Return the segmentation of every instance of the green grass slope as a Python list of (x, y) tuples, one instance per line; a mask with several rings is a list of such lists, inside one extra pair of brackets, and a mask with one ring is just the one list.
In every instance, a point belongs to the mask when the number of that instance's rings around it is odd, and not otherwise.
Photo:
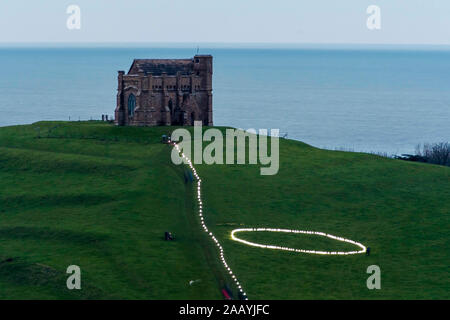
[[(220, 298), (216, 283), (204, 259), (196, 234), (189, 225), (192, 214), (191, 199), (187, 199), (181, 168), (172, 165), (167, 147), (158, 143), (163, 129), (116, 128), (110, 125), (94, 123), (38, 123), (33, 125), (0, 128), (0, 298), (5, 299), (195, 299)], [(80, 266), (82, 275), (82, 291), (69, 291), (66, 287), (66, 268), (72, 264)], [(165, 242), (163, 238), (165, 230), (175, 232), (177, 242)], [(189, 286), (189, 280), (202, 279), (194, 286)], [(36, 138), (40, 131), (42, 138)]]
[[(296, 141), (280, 140), (280, 170), (276, 176), (260, 176), (258, 166), (199, 166), (199, 173), (203, 180), (205, 206), (211, 228), (223, 240), (222, 244), (235, 273), (241, 280), (250, 299), (441, 299), (450, 297), (450, 252), (450, 168), (444, 167), (399, 161), (368, 154), (330, 151), (317, 149)], [(358, 241), (371, 248), (371, 255), (337, 256), (320, 256), (270, 250), (246, 246), (230, 239), (230, 230), (241, 227), (258, 227), (294, 229), (320, 231)], [(239, 233), (240, 237), (253, 242), (316, 250), (354, 250), (356, 247), (317, 237), (274, 233)], [(369, 265), (378, 265), (381, 270), (381, 290), (368, 290), (366, 284), (369, 275), (366, 271)]]
[[(170, 158), (170, 147), (160, 143), (160, 136), (173, 128), (121, 128), (98, 122), (42, 122), (31, 125), (0, 128), (0, 299), (220, 299), (219, 287), (225, 278), (215, 249), (202, 232), (196, 215), (193, 187), (184, 183), (182, 166), (172, 165)], [(406, 299), (449, 298), (449, 288), (450, 168), (387, 159), (372, 155), (320, 150), (296, 141), (280, 140), (280, 172), (274, 176), (259, 176), (259, 165), (197, 165), (202, 180), (206, 222), (222, 244), (229, 264), (242, 283), (250, 299)], [(372, 249), (372, 256), (318, 256), (253, 248), (230, 240), (230, 230), (239, 227), (272, 227), (322, 231), (361, 242)], [(309, 236), (266, 233), (241, 233), (241, 237), (251, 241), (309, 249), (335, 250), (353, 248), (341, 243)], [(82, 291), (66, 290), (66, 268), (74, 263), (82, 269)], [(367, 290), (367, 267), (374, 264), (381, 267), (381, 290)], [(176, 242), (163, 242), (163, 233), (167, 230), (175, 233)], [(189, 280), (201, 280), (190, 287)]]

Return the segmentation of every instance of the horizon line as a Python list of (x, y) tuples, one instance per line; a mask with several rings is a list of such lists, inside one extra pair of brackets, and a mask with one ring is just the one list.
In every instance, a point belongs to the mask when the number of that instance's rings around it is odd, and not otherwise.
[(356, 46), (360, 45), (367, 46), (450, 46), (450, 42), (448, 43), (389, 43), (355, 42), (249, 42), (239, 41), (235, 42), (221, 41), (218, 42), (204, 41), (195, 42), (197, 41), (22, 41), (4, 42), (0, 41), (0, 46), (5, 45), (72, 45), (95, 44), (103, 45), (116, 44), (154, 45), (230, 45), (268, 45), (281, 46), (285, 45), (290, 46), (319, 45), (349, 45)]
[(124, 48), (151, 48), (162, 49), (166, 48), (171, 49), (195, 49), (202, 46), (201, 50), (208, 49), (284, 49), (288, 50), (301, 49), (331, 49), (335, 50), (356, 49), (363, 49), (382, 50), (390, 49), (409, 50), (413, 49), (422, 50), (430, 50), (445, 51), (450, 50), (450, 44), (434, 44), (412, 43), (399, 44), (395, 43), (293, 43), (271, 42), (130, 42), (111, 42), (82, 41), (78, 42), (0, 42), (0, 49), (33, 48), (53, 48), (57, 49), (70, 48)]

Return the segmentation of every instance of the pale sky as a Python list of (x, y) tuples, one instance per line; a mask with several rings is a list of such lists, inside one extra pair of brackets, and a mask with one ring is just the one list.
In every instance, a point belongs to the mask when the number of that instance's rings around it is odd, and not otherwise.
[[(56, 0), (1, 0), (0, 5), (0, 43), (23, 42), (163, 42), (210, 43), (332, 43), (355, 44), (450, 44), (450, 0), (444, 0), (254, 0)], [(74, 4), (81, 8), (81, 30), (68, 30), (66, 26), (68, 15), (66, 11), (68, 6)], [(381, 30), (368, 30), (366, 23), (368, 16), (366, 10), (369, 5), (378, 5), (381, 9)]]

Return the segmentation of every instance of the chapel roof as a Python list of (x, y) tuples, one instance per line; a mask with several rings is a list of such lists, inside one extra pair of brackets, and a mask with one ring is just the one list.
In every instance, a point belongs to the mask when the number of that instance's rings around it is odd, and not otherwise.
[(136, 75), (140, 72), (142, 72), (146, 75), (152, 75), (159, 76), (164, 73), (168, 75), (177, 75), (178, 71), (182, 75), (188, 75), (192, 74), (193, 70), (193, 59), (135, 59), (127, 75)]

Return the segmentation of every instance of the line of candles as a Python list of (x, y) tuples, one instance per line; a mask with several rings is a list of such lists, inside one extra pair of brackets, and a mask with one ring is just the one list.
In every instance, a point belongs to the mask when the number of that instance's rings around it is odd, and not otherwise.
[[(231, 235), (232, 240), (254, 247), (303, 253), (325, 255), (348, 255), (365, 253), (367, 249), (364, 245), (358, 242), (348, 239), (321, 232), (289, 229), (269, 228), (241, 228), (232, 230)], [(307, 250), (271, 245), (266, 245), (255, 243), (238, 238), (235, 234), (241, 232), (277, 232), (303, 234), (322, 236), (335, 240), (350, 243), (359, 247), (362, 250), (356, 251), (329, 251)], [(243, 289), (241, 284), (236, 276), (227, 263), (224, 255), (224, 251), (222, 246), (218, 240), (208, 228), (205, 222), (203, 211), (203, 205), (201, 193), (201, 183), (202, 181), (191, 161), (180, 149), (176, 143), (172, 142), (173, 145), (191, 169), (195, 177), (197, 186), (198, 213), (202, 227), (214, 242), (218, 248), (220, 253), (220, 259), (228, 273), (235, 283), (240, 293), (248, 300), (247, 296)]]
[[(336, 236), (322, 232), (313, 231), (297, 230), (286, 229), (266, 228), (243, 228), (232, 230), (231, 235), (232, 240), (251, 246), (256, 247), (268, 249), (280, 250), (303, 253), (325, 255), (348, 255), (365, 253), (367, 249), (364, 245), (358, 242), (348, 239), (341, 237)], [(271, 245), (265, 245), (252, 242), (248, 241), (238, 238), (235, 234), (241, 232), (278, 232), (289, 233), (304, 234), (321, 236), (329, 238), (335, 240), (350, 243), (359, 247), (362, 250), (356, 251), (328, 251), (308, 250), (291, 248), (279, 246)]]
[(220, 253), (220, 259), (226, 270), (229, 275), (236, 285), (239, 291), (245, 298), (245, 300), (248, 300), (247, 296), (243, 289), (241, 284), (236, 276), (227, 263), (224, 255), (224, 251), (222, 246), (218, 240), (214, 235), (208, 228), (205, 222), (203, 211), (203, 205), (201, 193), (201, 183), (202, 181), (191, 161), (183, 152), (180, 152), (179, 146), (174, 142), (172, 142), (173, 145), (191, 169), (195, 177), (197, 185), (198, 214), (201, 222), (202, 227), (204, 230), (210, 237), (214, 242), (218, 248)]

